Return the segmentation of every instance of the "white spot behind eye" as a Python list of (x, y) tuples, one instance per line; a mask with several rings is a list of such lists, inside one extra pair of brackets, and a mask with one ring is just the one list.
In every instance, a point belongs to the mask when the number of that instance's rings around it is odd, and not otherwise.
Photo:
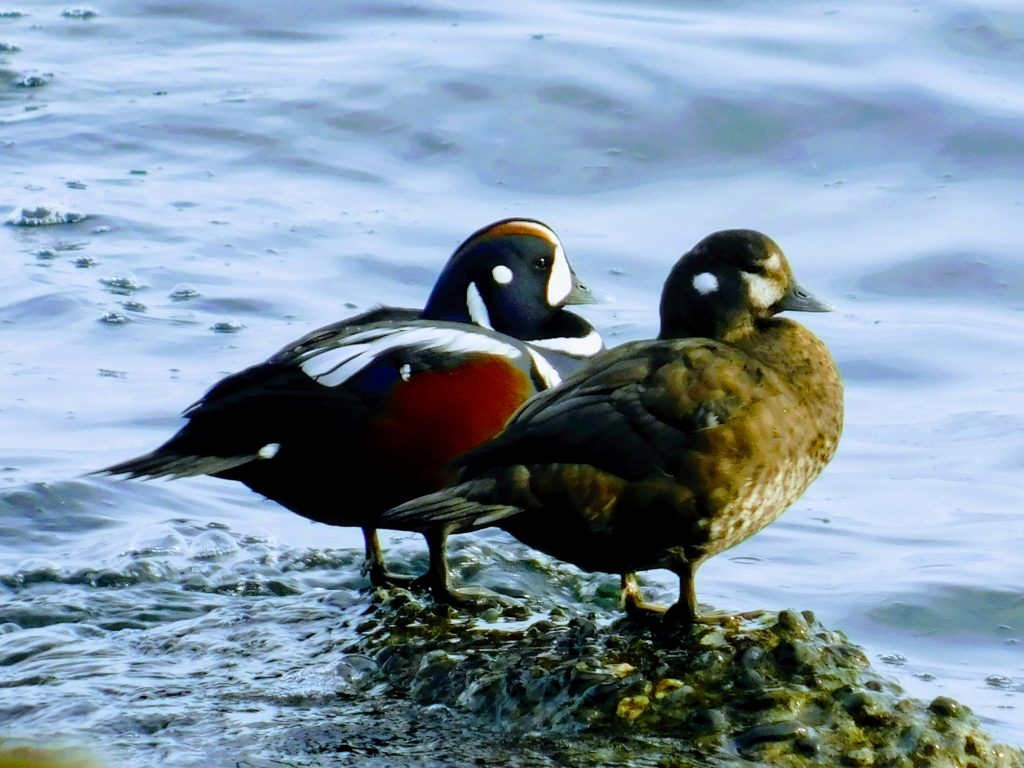
[(476, 324), (485, 328), (493, 330), (486, 305), (479, 291), (474, 283), (470, 283), (467, 289), (467, 310), (472, 321)]
[(553, 261), (547, 287), (547, 299), (549, 306), (554, 307), (561, 305), (568, 297), (573, 287), (573, 278), (570, 266), (560, 243), (556, 243), (553, 253)]
[(407, 363), (402, 365), (399, 369), (399, 373), (403, 381), (409, 381), (411, 377), (411, 365)]
[(719, 283), (718, 278), (712, 273), (708, 272), (704, 272), (694, 276), (692, 283), (695, 290), (702, 295), (707, 295), (716, 292), (719, 288)]
[(512, 282), (514, 276), (512, 270), (503, 265), (497, 265), (492, 270), (492, 276), (495, 282), (499, 284), (506, 285)]
[(783, 291), (779, 282), (765, 276), (746, 272), (741, 272), (742, 276), (748, 288), (748, 293), (751, 303), (759, 308), (766, 309), (777, 303), (783, 297)]
[(280, 448), (280, 443), (269, 443), (260, 449), (257, 454), (260, 459), (272, 459), (278, 452)]
[(770, 271), (773, 271), (781, 267), (781, 259), (779, 254), (777, 251), (773, 251), (771, 255), (764, 263), (765, 268)]

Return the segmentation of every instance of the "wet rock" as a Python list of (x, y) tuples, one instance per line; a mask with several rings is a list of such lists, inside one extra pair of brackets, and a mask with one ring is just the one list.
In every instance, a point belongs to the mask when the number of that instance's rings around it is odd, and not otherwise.
[(1024, 752), (992, 744), (969, 709), (943, 696), (928, 704), (908, 699), (897, 685), (873, 671), (865, 654), (840, 633), (823, 627), (809, 612), (786, 611), (684, 631), (638, 625), (625, 618), (611, 621), (561, 608), (547, 612), (489, 606), (476, 613), (443, 609), (405, 590), (378, 590), (372, 605), (356, 625), (357, 635), (342, 651), (365, 661), (361, 685), (421, 708), (439, 707), (465, 731), (484, 735), (496, 726), (559, 763), (577, 765), (627, 764), (642, 765), (778, 765), (917, 766), (921, 765), (1024, 766)]

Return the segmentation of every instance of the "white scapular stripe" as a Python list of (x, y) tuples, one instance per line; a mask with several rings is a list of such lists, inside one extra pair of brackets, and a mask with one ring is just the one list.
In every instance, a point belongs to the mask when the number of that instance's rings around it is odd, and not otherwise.
[(600, 335), (595, 329), (583, 337), (560, 337), (528, 340), (527, 343), (545, 350), (563, 353), (578, 357), (590, 357), (603, 349), (603, 341)]
[(277, 454), (281, 447), (279, 443), (269, 443), (265, 445), (258, 451), (257, 456), (261, 459), (272, 459)]
[(555, 386), (561, 382), (561, 377), (557, 370), (542, 356), (540, 352), (528, 346), (527, 348), (532, 359), (535, 367), (542, 380), (548, 388)]
[(467, 307), (470, 318), (476, 324), (482, 327), (493, 330), (488, 311), (485, 303), (475, 283), (470, 283), (467, 289)]
[(446, 327), (414, 326), (376, 329), (355, 333), (345, 339), (344, 345), (312, 354), (300, 364), (303, 372), (324, 386), (333, 387), (344, 383), (389, 350), (403, 347), (415, 350), (433, 349), (441, 353), (478, 353), (499, 355), (513, 360), (521, 357), (521, 352), (517, 347), (482, 333), (475, 333)]
[(553, 307), (561, 305), (569, 295), (573, 286), (573, 279), (571, 269), (561, 244), (556, 237), (553, 257), (553, 261), (547, 287), (547, 299), (549, 306)]

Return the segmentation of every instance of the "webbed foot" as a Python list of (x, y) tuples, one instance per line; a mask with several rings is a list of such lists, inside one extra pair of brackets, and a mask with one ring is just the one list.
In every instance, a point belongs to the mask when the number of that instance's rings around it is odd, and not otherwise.
[(366, 561), (362, 568), (363, 574), (368, 577), (373, 587), (400, 587), (414, 590), (416, 578), (405, 574), (399, 574), (389, 571), (384, 563)]

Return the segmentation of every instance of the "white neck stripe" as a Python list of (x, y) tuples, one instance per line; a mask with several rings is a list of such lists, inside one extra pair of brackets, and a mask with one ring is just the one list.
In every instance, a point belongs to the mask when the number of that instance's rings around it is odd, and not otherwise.
[(486, 305), (475, 283), (470, 283), (466, 290), (467, 310), (471, 320), (477, 325), (489, 329), (493, 330), (493, 328)]
[(590, 357), (599, 352), (604, 348), (603, 340), (597, 330), (592, 330), (585, 337), (562, 337), (527, 340), (529, 345), (550, 351), (565, 353), (577, 357)]

